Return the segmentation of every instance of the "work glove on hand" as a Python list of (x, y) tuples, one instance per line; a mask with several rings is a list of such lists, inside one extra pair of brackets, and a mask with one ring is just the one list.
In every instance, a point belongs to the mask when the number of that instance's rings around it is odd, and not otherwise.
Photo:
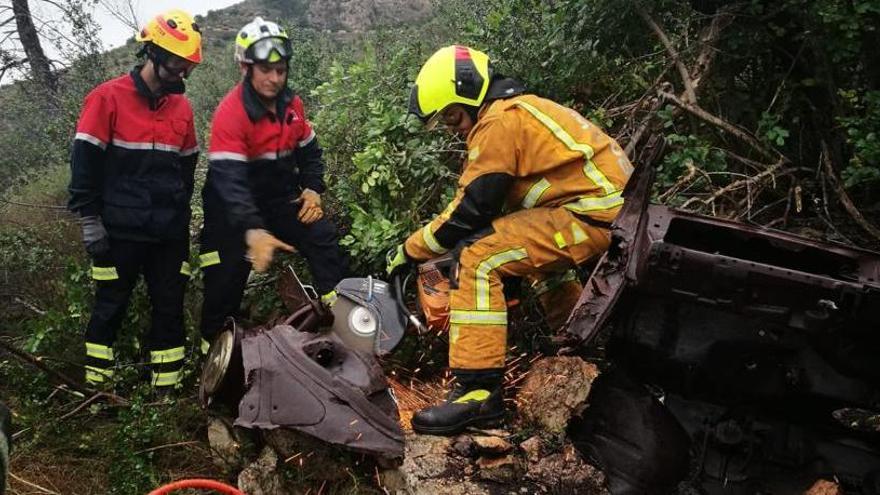
[(320, 195), (316, 192), (310, 189), (304, 189), (300, 196), (293, 203), (300, 203), (301, 205), (298, 215), (299, 221), (307, 225), (313, 223), (323, 217), (323, 212), (321, 206), (322, 203)]
[(247, 254), (247, 259), (251, 261), (254, 270), (258, 272), (262, 272), (266, 271), (271, 263), (275, 249), (280, 249), (291, 252), (296, 251), (293, 247), (281, 241), (265, 230), (261, 229), (248, 229), (245, 234), (245, 241), (248, 249)]
[(414, 264), (412, 259), (407, 255), (403, 242), (395, 248), (389, 250), (386, 256), (386, 273), (389, 279), (390, 280), (399, 275), (403, 275), (412, 269)]
[(107, 254), (110, 250), (109, 237), (100, 217), (101, 216), (86, 216), (80, 218), (84, 246), (87, 253), (93, 258)]

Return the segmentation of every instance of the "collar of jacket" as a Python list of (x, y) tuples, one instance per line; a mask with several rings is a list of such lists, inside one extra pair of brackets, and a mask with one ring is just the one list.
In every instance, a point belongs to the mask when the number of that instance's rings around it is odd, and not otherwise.
[(177, 93), (177, 90), (160, 89), (160, 93), (154, 94), (149, 88), (141, 75), (144, 64), (139, 64), (134, 67), (129, 74), (132, 79), (138, 93), (148, 100), (150, 110), (156, 111), (164, 102), (165, 96), (169, 93)]
[(505, 77), (501, 75), (494, 75), (478, 114), (478, 117), (483, 115), (493, 101), (505, 99), (520, 95), (526, 93), (526, 88), (524, 84), (516, 79)]
[[(254, 88), (249, 78), (246, 78), (242, 85), (242, 95), (244, 107), (251, 122), (255, 123), (269, 112)], [(295, 95), (289, 87), (285, 87), (275, 99), (275, 116), (283, 115), (286, 108)]]
[(493, 77), (484, 100), (484, 102), (508, 98), (522, 94), (526, 92), (526, 88), (523, 83), (515, 79), (499, 75)]

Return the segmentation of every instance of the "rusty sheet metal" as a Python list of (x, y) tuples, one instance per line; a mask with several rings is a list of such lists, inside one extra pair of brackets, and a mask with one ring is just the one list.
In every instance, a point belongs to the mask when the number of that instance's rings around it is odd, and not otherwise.
[[(648, 204), (652, 172), (648, 170), (633, 179), (624, 209), (612, 227), (612, 245), (592, 274), (568, 323), (568, 332), (586, 347), (601, 333), (603, 358), (648, 388), (678, 420), (694, 443), (694, 455), (700, 462), (693, 481), (704, 494), (790, 493), (801, 479), (814, 480), (829, 473), (842, 480), (847, 493), (875, 493), (880, 474), (880, 437), (874, 427), (880, 406), (880, 253)], [(626, 449), (628, 444), (641, 450), (642, 441), (624, 438), (608, 450)]]
[(381, 368), (373, 356), (348, 349), (336, 335), (301, 332), (288, 325), (278, 325), (270, 330), (246, 337), (242, 342), (242, 351), (248, 390), (239, 405), (239, 415), (235, 425), (251, 428), (270, 429), (281, 427), (292, 428), (332, 444), (358, 452), (371, 454), (390, 459), (401, 457), (404, 451), (404, 436), (398, 420), (397, 407)]
[(640, 174), (623, 210), (613, 225), (611, 247), (594, 270), (567, 324), (568, 331), (587, 345), (612, 314), (616, 303), (627, 288), (723, 307), (731, 311), (759, 314), (768, 319), (783, 322), (794, 328), (808, 329), (833, 323), (878, 327), (880, 323), (880, 254), (838, 244), (827, 243), (735, 222), (682, 212), (658, 205), (649, 205), (647, 200), (652, 174), (650, 170)]
[(646, 210), (655, 173), (653, 167), (639, 167), (634, 173), (623, 194), (626, 201), (611, 229), (612, 240), (608, 250), (599, 261), (586, 284), (578, 302), (565, 325), (567, 332), (573, 336), (584, 345), (589, 345), (610, 316), (615, 305), (629, 281), (634, 281), (634, 269), (637, 265), (638, 257), (643, 254), (647, 245), (645, 224), (647, 220)]

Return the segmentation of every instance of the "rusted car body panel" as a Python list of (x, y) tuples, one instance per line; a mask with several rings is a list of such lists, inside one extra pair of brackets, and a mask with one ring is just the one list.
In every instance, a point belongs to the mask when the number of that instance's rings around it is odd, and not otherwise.
[[(340, 297), (333, 309), (344, 306), (347, 310), (334, 316), (322, 306), (313, 290), (301, 284), (294, 271), (290, 268), (281, 275), (279, 293), (290, 315), (262, 326), (243, 330), (231, 319), (212, 345), (202, 374), (200, 397), (205, 406), (216, 404), (237, 410), (236, 426), (261, 430), (292, 429), (344, 449), (389, 460), (402, 458), (404, 451), (404, 437), (394, 396), (376, 356), (393, 348), (403, 334), (403, 319), (393, 311), (386, 283), (371, 279), (346, 279), (336, 287)], [(369, 325), (362, 326), (365, 316)]]
[(243, 360), (248, 389), (239, 404), (236, 426), (261, 429), (292, 428), (327, 442), (358, 452), (378, 455), (393, 459), (403, 456), (403, 433), (398, 423), (397, 407), (391, 395), (383, 371), (373, 356), (350, 349), (336, 335), (302, 332), (290, 326), (280, 325), (242, 340)]
[(819, 477), (837, 477), (846, 488), (868, 493), (880, 493), (880, 439), (876, 433), (855, 430), (837, 419), (846, 408), (880, 411), (880, 254), (648, 204), (652, 173), (649, 168), (631, 181), (625, 208), (612, 229), (612, 247), (595, 269), (568, 323), (568, 332), (588, 349), (601, 342), (605, 359), (651, 389), (686, 430), (697, 453), (692, 458), (692, 477), (705, 493), (800, 493)]

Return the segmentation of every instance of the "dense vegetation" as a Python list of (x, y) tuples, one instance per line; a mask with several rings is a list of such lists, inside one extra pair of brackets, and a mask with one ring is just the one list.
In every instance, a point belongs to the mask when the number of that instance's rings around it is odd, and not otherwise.
[[(642, 5), (629, 0), (489, 0), (477, 2), (443, 1), (429, 20), (360, 34), (323, 32), (309, 27), (289, 10), (271, 10), (276, 1), (213, 13), (199, 22), (225, 26), (207, 31), (206, 61), (187, 83), (203, 144), (213, 106), (237, 79), (229, 41), (234, 29), (257, 11), (269, 18), (286, 16), (297, 41), (290, 82), (303, 96), (327, 154), (331, 208), (345, 234), (344, 241), (360, 273), (379, 273), (384, 251), (441, 208), (453, 189), (463, 144), (439, 132), (424, 132), (405, 113), (409, 87), (422, 61), (437, 47), (459, 41), (489, 51), (503, 73), (522, 79), (533, 91), (573, 106), (620, 138), (624, 146), (635, 139), (634, 161), (658, 168), (654, 199), (696, 211), (877, 249), (880, 244), (880, 193), (880, 57), (871, 54), (880, 41), (880, 0), (683, 1), (661, 0)], [(53, 107), (44, 90), (26, 81), (0, 89), (0, 186), (0, 338), (3, 344), (40, 356), (43, 364), (72, 378), (80, 378), (81, 331), (89, 315), (91, 288), (76, 226), (64, 211), (68, 145), (82, 97), (95, 84), (128, 68), (134, 48), (130, 45), (106, 54), (88, 53), (63, 73)], [(186, 475), (222, 476), (210, 463), (204, 440), (204, 421), (192, 397), (199, 363), (193, 360), (182, 398), (174, 406), (156, 405), (139, 379), (137, 335), (148, 325), (146, 294), (139, 290), (128, 313), (118, 353), (127, 365), (116, 390), (131, 401), (124, 407), (97, 400), (78, 410), (86, 397), (54, 387), (58, 381), (0, 350), (0, 396), (14, 408), (18, 435), (12, 467), (16, 475), (66, 493), (144, 493), (162, 481)], [(247, 299), (255, 321), (279, 311), (270, 274), (253, 280)], [(200, 296), (200, 278), (196, 271), (187, 299), (187, 323), (193, 336)], [(200, 197), (196, 193), (193, 233), (199, 232)], [(644, 152), (660, 140), (666, 145), (658, 155)], [(190, 441), (179, 448), (153, 448)]]

